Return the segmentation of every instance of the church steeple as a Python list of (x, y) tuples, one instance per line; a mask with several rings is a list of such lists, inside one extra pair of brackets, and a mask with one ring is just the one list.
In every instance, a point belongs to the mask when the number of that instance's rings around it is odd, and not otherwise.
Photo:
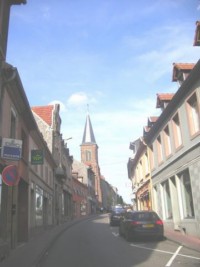
[(92, 126), (89, 114), (87, 114), (85, 126), (84, 133), (83, 135), (82, 144), (91, 143), (96, 144), (96, 142)]
[(81, 162), (91, 167), (95, 175), (95, 192), (98, 202), (98, 203), (102, 203), (102, 196), (100, 182), (101, 177), (98, 159), (98, 146), (96, 142), (91, 122), (89, 114), (89, 112), (86, 117), (86, 121), (83, 136), (81, 147)]

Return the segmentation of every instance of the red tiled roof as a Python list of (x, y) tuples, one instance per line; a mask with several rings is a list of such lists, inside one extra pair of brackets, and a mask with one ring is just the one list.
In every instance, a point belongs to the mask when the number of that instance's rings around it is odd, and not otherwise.
[(52, 125), (52, 115), (54, 107), (54, 105), (49, 105), (45, 106), (41, 106), (31, 107), (32, 111), (35, 113), (50, 126)]
[(178, 69), (179, 70), (192, 70), (195, 65), (194, 63), (173, 63), (173, 67)]
[(157, 121), (158, 117), (159, 116), (151, 116), (148, 118), (149, 122), (153, 122), (153, 123)]

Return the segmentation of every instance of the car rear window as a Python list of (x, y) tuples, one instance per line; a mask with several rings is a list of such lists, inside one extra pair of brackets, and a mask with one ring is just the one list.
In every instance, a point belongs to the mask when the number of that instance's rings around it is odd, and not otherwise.
[(116, 213), (121, 213), (125, 211), (123, 208), (116, 208), (112, 211)]
[(143, 212), (139, 213), (133, 214), (133, 219), (139, 221), (148, 221), (155, 220), (159, 219), (158, 215), (156, 213), (152, 212), (147, 212), (149, 213), (145, 212)]

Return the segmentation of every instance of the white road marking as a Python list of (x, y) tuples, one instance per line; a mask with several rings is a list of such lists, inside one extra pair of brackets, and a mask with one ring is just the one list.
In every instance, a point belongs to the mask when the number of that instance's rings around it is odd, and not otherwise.
[(112, 232), (112, 234), (116, 237), (120, 236), (119, 235), (119, 233)]
[(168, 262), (166, 266), (164, 267), (170, 267), (172, 263), (178, 254), (182, 247), (183, 246), (179, 246), (178, 248), (171, 258)]
[[(175, 253), (171, 252), (162, 250), (154, 249), (146, 247), (136, 245), (132, 244), (130, 244), (131, 246), (143, 249), (154, 251), (163, 253), (172, 255)], [(200, 260), (200, 258), (198, 257), (188, 255), (180, 254), (176, 254), (179, 256), (190, 258)]]

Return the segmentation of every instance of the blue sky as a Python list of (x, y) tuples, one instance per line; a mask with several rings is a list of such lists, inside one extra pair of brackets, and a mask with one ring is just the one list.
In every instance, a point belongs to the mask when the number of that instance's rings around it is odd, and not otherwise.
[(200, 52), (198, 47), (193, 46), (195, 27), (195, 22), (200, 19), (200, 0), (139, 0), (58, 0), (27, 0), (27, 5), (12, 6), (11, 12), (7, 56), (7, 62), (18, 68), (24, 88), (31, 106), (46, 105), (50, 103), (61, 103), (62, 133), (64, 138), (73, 137), (67, 142), (71, 154), (75, 159), (80, 160), (80, 146), (83, 134), (87, 111), (87, 104), (89, 104), (89, 111), (97, 144), (99, 148), (99, 162), (102, 174), (110, 184), (118, 188), (119, 193), (125, 201), (130, 203), (131, 189), (127, 173), (127, 163), (130, 156), (129, 143), (142, 136), (148, 117), (152, 115), (159, 115), (159, 110), (156, 110), (156, 94), (176, 92), (178, 85), (172, 82), (172, 63), (194, 63), (198, 61)]

